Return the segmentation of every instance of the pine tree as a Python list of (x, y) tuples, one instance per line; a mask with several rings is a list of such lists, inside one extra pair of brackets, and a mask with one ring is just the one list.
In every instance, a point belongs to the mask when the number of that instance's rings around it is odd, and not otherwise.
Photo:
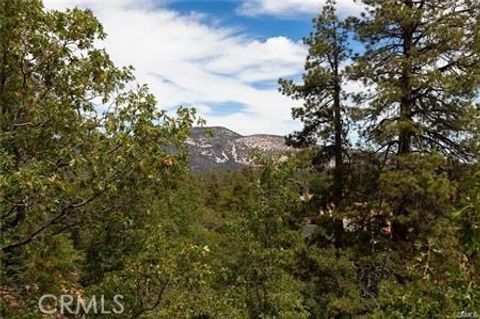
[(343, 161), (346, 142), (346, 130), (345, 121), (347, 117), (345, 101), (345, 92), (342, 86), (344, 78), (344, 72), (341, 64), (348, 60), (351, 54), (348, 43), (348, 27), (346, 23), (338, 18), (336, 14), (336, 4), (334, 0), (329, 0), (320, 15), (314, 19), (315, 29), (311, 35), (304, 39), (304, 43), (310, 48), (305, 65), (305, 71), (303, 75), (303, 84), (296, 84), (292, 81), (283, 79), (279, 81), (281, 86), (280, 91), (295, 100), (303, 100), (303, 106), (293, 108), (292, 114), (295, 119), (300, 119), (304, 125), (303, 130), (295, 132), (288, 137), (289, 143), (298, 146), (314, 145), (321, 139), (326, 141), (325, 149), (329, 159), (333, 153), (335, 161), (333, 198), (336, 205), (341, 201), (343, 190)]
[(364, 54), (358, 57), (352, 71), (353, 78), (362, 80), (366, 86), (372, 88), (358, 95), (358, 101), (365, 104), (366, 137), (387, 152), (396, 150), (398, 154), (406, 154), (416, 151), (427, 151), (438, 150), (451, 157), (464, 159), (472, 157), (473, 153), (467, 144), (474, 131), (474, 120), (478, 110), (474, 102), (480, 83), (479, 23), (480, 5), (478, 1), (464, 0), (442, 0), (436, 1), (414, 0), (387, 0), (383, 1), (363, 0), (363, 4), (367, 5), (367, 11), (361, 18), (356, 20), (356, 30), (359, 40), (367, 46)]

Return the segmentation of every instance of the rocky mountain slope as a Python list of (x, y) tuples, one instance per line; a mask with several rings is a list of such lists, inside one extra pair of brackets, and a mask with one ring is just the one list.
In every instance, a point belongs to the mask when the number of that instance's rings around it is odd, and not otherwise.
[(251, 164), (251, 152), (257, 150), (266, 154), (274, 154), (292, 150), (294, 149), (285, 144), (285, 139), (281, 136), (261, 134), (257, 135), (243, 136), (224, 127), (210, 127), (198, 128), (193, 129), (191, 137), (186, 141), (190, 151), (190, 164), (193, 170), (208, 170), (237, 168)]

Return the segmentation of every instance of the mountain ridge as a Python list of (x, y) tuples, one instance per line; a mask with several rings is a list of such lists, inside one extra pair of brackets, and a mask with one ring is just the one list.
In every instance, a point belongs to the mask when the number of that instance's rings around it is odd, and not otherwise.
[(190, 165), (193, 170), (204, 171), (222, 169), (234, 169), (249, 166), (252, 162), (251, 152), (257, 150), (264, 154), (278, 154), (283, 152), (292, 151), (292, 147), (286, 145), (285, 137), (271, 134), (256, 134), (244, 136), (225, 127), (221, 126), (213, 126), (209, 127), (193, 127), (191, 135), (186, 142), (190, 155)]

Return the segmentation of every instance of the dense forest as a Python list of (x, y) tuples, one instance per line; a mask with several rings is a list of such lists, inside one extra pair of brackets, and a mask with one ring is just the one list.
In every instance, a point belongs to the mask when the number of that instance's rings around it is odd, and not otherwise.
[[(480, 121), (480, 3), (476, 0), (362, 0), (369, 7), (360, 17), (339, 17), (335, 2), (330, 0), (313, 22), (313, 30), (304, 41), (309, 50), (301, 82), (279, 79), (279, 92), (292, 98), (292, 116), (302, 122), (304, 128), (286, 137), (296, 151), (276, 156), (254, 153), (255, 165), (235, 170), (191, 172), (185, 142), (194, 126), (205, 124), (191, 108), (179, 108), (176, 115), (161, 110), (147, 86), (136, 86), (133, 67), (117, 67), (99, 44), (107, 35), (91, 10), (48, 11), (38, 0), (1, 0), (0, 7), (0, 318), (431, 318), (477, 317), (480, 312)], [(74, 311), (78, 302), (85, 304), (101, 296), (103, 311)], [(60, 296), (71, 297), (68, 309), (57, 309)], [(353, 81), (363, 89), (351, 93), (346, 86)], [(357, 52), (348, 44), (353, 41), (363, 48)]]

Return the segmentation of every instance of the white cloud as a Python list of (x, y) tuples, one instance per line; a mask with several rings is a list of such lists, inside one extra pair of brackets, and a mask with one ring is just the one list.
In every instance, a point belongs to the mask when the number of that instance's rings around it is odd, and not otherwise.
[(44, 5), (50, 9), (63, 10), (66, 8), (72, 8), (76, 6), (84, 8), (89, 8), (93, 10), (98, 10), (115, 9), (132, 7), (136, 5), (140, 5), (144, 8), (153, 7), (155, 3), (154, 0), (44, 0)]
[[(266, 15), (286, 17), (295, 16), (301, 14), (315, 14), (320, 12), (325, 4), (326, 0), (245, 0), (239, 10), (240, 13), (251, 16), (262, 15)], [(358, 14), (361, 10), (362, 6), (356, 4), (354, 0), (337, 0), (337, 7), (340, 13), (345, 15), (354, 14)]]
[[(281, 95), (275, 88), (261, 89), (254, 84), (258, 81), (275, 81), (280, 77), (296, 76), (302, 70), (306, 52), (302, 44), (294, 42), (286, 37), (274, 37), (261, 41), (250, 38), (230, 27), (225, 27), (209, 21), (209, 17), (199, 14), (183, 15), (163, 7), (153, 6), (151, 0), (104, 0), (100, 1), (86, 0), (44, 0), (47, 8), (60, 9), (76, 5), (91, 8), (102, 23), (109, 37), (103, 44), (117, 65), (133, 65), (139, 82), (148, 84), (160, 102), (161, 107), (171, 109), (179, 105), (196, 106), (209, 125), (223, 125), (235, 130), (242, 134), (265, 133), (287, 134), (301, 125), (291, 120), (290, 111), (292, 101)], [(234, 114), (224, 115), (215, 108), (230, 102), (246, 106)]]

